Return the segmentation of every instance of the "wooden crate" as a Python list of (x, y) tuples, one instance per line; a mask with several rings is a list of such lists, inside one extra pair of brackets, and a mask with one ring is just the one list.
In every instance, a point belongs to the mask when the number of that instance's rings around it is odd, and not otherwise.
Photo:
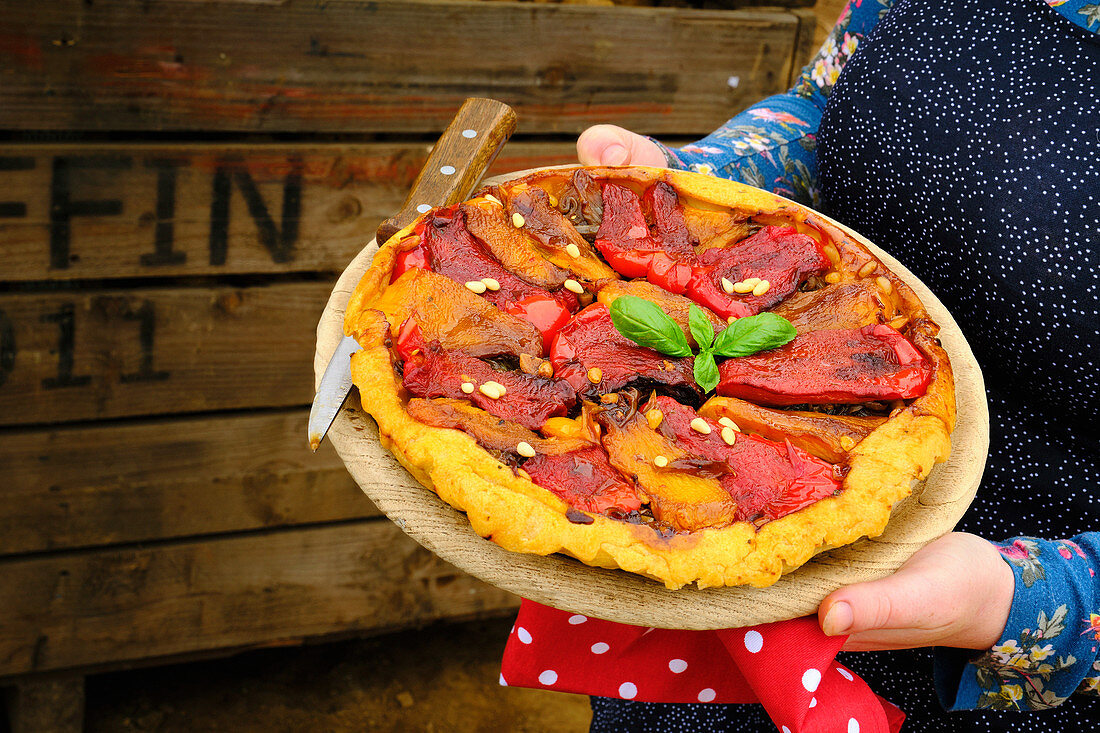
[(0, 0), (6, 26), (0, 34), (0, 562), (0, 685), (9, 686), (13, 730), (79, 730), (84, 673), (508, 612), (518, 600), (457, 571), (409, 540), (371, 505), (327, 446), (314, 456), (305, 444), (316, 323), (336, 276), (401, 202), (434, 140), (466, 96), (493, 96), (517, 108), (520, 131), (493, 165), (494, 173), (573, 161), (575, 134), (591, 123), (609, 121), (663, 136), (698, 136), (756, 98), (784, 89), (809, 52), (815, 18), (803, 10), (707, 10), (516, 3), (341, 1), (314, 2), (73, 0), (39, 4)]

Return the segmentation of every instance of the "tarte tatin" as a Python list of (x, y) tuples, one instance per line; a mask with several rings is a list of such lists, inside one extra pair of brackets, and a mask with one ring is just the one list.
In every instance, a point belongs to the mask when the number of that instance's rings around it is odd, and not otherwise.
[(429, 211), (382, 245), (348, 304), (344, 330), (363, 346), (351, 362), (363, 407), (377, 422), (381, 441), (420, 482), (467, 515), (474, 531), (513, 552), (565, 553), (589, 565), (627, 570), (657, 579), (670, 588), (771, 584), (821, 551), (882, 533), (893, 507), (948, 454), (956, 415), (952, 371), (933, 322), (911, 288), (845, 232), (806, 208), (757, 189), (712, 177), (660, 168), (552, 168), (485, 188), (467, 202)]

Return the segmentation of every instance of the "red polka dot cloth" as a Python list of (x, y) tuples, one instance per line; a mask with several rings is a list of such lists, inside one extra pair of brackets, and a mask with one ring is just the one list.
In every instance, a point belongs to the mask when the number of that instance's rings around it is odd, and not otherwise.
[(834, 659), (846, 637), (826, 637), (821, 631), (814, 616), (747, 628), (699, 632), (638, 627), (614, 623), (564, 611), (524, 600), (504, 653), (500, 684), (536, 688), (648, 702), (713, 703), (761, 703), (781, 733), (898, 733), (905, 716), (897, 707), (873, 693), (864, 681)]

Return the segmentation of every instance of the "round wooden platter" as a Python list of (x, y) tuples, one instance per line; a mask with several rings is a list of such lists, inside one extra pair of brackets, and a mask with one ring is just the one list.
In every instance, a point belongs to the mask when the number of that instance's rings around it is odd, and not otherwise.
[[(361, 410), (355, 389), (327, 434), (355, 481), (386, 515), (418, 543), (469, 574), (515, 594), (557, 608), (622, 623), (651, 627), (700, 630), (738, 627), (784, 620), (814, 613), (826, 595), (844, 585), (881, 578), (894, 571), (917, 550), (953, 528), (971, 503), (981, 479), (988, 448), (988, 415), (982, 374), (966, 341), (950, 313), (921, 282), (893, 258), (851, 230), (832, 222), (869, 248), (891, 270), (911, 285), (941, 328), (940, 339), (951, 360), (956, 383), (958, 417), (949, 460), (934, 467), (925, 482), (896, 507), (884, 534), (820, 554), (768, 588), (739, 587), (699, 589), (693, 585), (673, 591), (656, 581), (624, 571), (589, 567), (565, 555), (538, 556), (508, 551), (474, 533), (463, 513), (452, 508), (415, 480), (379, 442), (375, 423)], [(315, 370), (317, 384), (341, 337), (346, 304), (378, 247), (373, 240), (352, 262), (339, 278), (318, 325)], [(530, 172), (524, 171), (493, 179), (506, 180)]]

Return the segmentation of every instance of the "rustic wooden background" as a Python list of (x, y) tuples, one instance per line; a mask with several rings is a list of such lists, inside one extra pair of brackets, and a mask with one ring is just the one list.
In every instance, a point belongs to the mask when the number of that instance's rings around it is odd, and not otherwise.
[(675, 3), (555, 3), (328, 0), (60, 0), (45, 4), (0, 0), (4, 21), (0, 36), (0, 686), (8, 686), (14, 730), (78, 729), (83, 674), (92, 671), (506, 612), (517, 600), (440, 562), (379, 516), (328, 446), (311, 455), (305, 440), (316, 324), (336, 276), (401, 202), (435, 138), (466, 96), (491, 96), (516, 107), (520, 127), (491, 170), (495, 173), (573, 161), (573, 139), (586, 125), (609, 121), (672, 140), (699, 137), (754, 100), (785, 89), (841, 6), (814, 13), (807, 0)]

